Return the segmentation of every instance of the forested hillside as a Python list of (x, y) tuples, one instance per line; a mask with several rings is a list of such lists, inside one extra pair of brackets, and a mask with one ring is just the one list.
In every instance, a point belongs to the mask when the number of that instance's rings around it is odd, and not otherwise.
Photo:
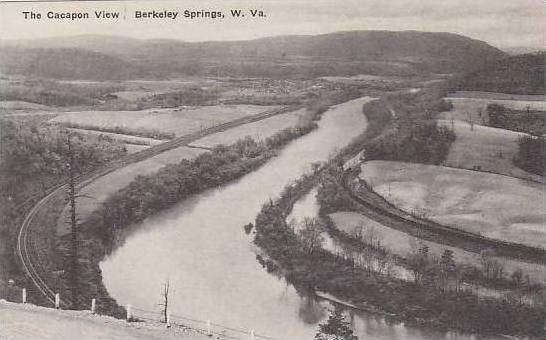
[(521, 94), (545, 94), (545, 88), (544, 77), (545, 55), (544, 51), (539, 53), (525, 54), (505, 58), (497, 62), (491, 63), (479, 70), (469, 73), (463, 78), (459, 87), (462, 90), (468, 90), (494, 92)]
[(312, 36), (283, 36), (244, 41), (200, 42), (191, 43), (174, 40), (142, 40), (117, 37), (90, 36), (26, 41), (0, 45), (0, 69), (5, 73), (69, 79), (90, 79), (99, 80), (114, 79), (172, 77), (178, 75), (192, 75), (289, 78), (311, 78), (330, 75), (345, 76), (364, 74), (387, 75), (422, 75), (428, 73), (458, 73), (482, 66), (506, 56), (503, 52), (483, 42), (455, 34), (408, 31), (397, 32), (383, 31), (351, 31)]

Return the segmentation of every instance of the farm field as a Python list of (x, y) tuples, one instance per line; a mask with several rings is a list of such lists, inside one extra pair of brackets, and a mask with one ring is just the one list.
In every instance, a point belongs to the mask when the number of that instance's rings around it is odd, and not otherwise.
[[(77, 201), (78, 217), (83, 221), (103, 202), (112, 194), (125, 187), (139, 175), (148, 175), (157, 171), (168, 164), (175, 164), (179, 162), (183, 159), (192, 159), (206, 151), (201, 149), (191, 148), (183, 146), (162, 153), (142, 161), (135, 163), (114, 171), (92, 182), (79, 191)], [(65, 207), (57, 223), (57, 231), (58, 235), (64, 235), (69, 232), (68, 206)]]
[(496, 128), (478, 125), (475, 124), (472, 131), (468, 123), (456, 120), (452, 123), (447, 120), (439, 120), (439, 125), (455, 129), (456, 139), (451, 146), (445, 163), (447, 166), (461, 168), (471, 169), (475, 166), (479, 166), (482, 171), (492, 172), (520, 178), (529, 179), (540, 182), (544, 182), (544, 178), (527, 172), (513, 164), (513, 157), (518, 153), (518, 139), (527, 134), (518, 132)]
[(495, 239), (519, 243), (541, 248), (546, 244), (546, 214), (543, 209), (546, 203), (543, 184), (539, 184), (505, 176), (474, 171), (437, 166), (387, 161), (372, 161), (363, 163), (361, 177), (367, 181), (378, 194), (403, 210), (422, 216), (440, 223)]
[(108, 111), (66, 112), (54, 118), (49, 122), (63, 124), (68, 126), (95, 130), (111, 130), (122, 131), (128, 134), (160, 134), (172, 134), (176, 136), (184, 135), (227, 122), (277, 108), (278, 106), (229, 105), (228, 105), (190, 107), (171, 109), (153, 109), (138, 111)]
[(497, 104), (502, 105), (508, 108), (520, 110), (526, 110), (528, 106), (530, 110), (542, 111), (546, 111), (546, 102), (534, 100), (507, 100), (480, 98), (446, 97), (445, 99), (452, 102), (453, 108), (451, 111), (439, 113), (438, 119), (451, 119), (467, 121), (472, 117), (474, 124), (479, 124), (484, 125), (488, 123), (487, 111), (486, 109), (488, 104)]
[(458, 98), (467, 98), (490, 99), (504, 100), (525, 101), (544, 101), (544, 95), (534, 95), (512, 94), (501, 93), (495, 92), (473, 91), (457, 91), (449, 95), (449, 97)]
[(129, 91), (124, 91), (114, 92), (110, 94), (113, 95), (119, 98), (120, 99), (128, 101), (137, 101), (156, 94), (160, 93), (162, 92), (153, 92), (141, 90), (142, 91), (134, 90), (136, 91), (127, 90)]
[(194, 142), (190, 145), (198, 147), (207, 147), (209, 148), (219, 144), (229, 145), (244, 137), (249, 136), (256, 140), (263, 140), (284, 129), (295, 126), (306, 116), (306, 109), (301, 109), (284, 114), (274, 116), (266, 119), (251, 123), (238, 126), (234, 128), (207, 136)]
[(17, 111), (22, 110), (44, 110), (55, 109), (45, 105), (28, 102), (22, 101), (0, 101), (0, 113), (5, 112)]
[[(432, 255), (440, 257), (445, 249), (453, 250), (455, 262), (467, 264), (477, 267), (481, 267), (481, 255), (458, 248), (440, 244), (435, 242), (423, 241), (413, 236), (385, 226), (359, 213), (353, 212), (337, 212), (329, 215), (332, 221), (338, 229), (344, 231), (350, 235), (353, 233), (355, 226), (364, 226), (366, 229), (373, 228), (375, 234), (379, 236), (381, 240), (381, 244), (391, 252), (397, 255), (404, 257), (413, 252), (417, 251), (420, 242), (425, 243), (429, 248)], [(546, 266), (499, 258), (509, 275), (518, 269), (522, 269), (534, 282), (546, 283)]]
[(68, 128), (68, 130), (79, 134), (86, 135), (102, 135), (119, 141), (126, 144), (135, 145), (150, 146), (160, 144), (166, 142), (167, 140), (156, 139), (152, 138), (121, 134), (116, 133), (104, 132), (95, 130), (91, 130), (72, 128)]
[(141, 151), (150, 147), (151, 146), (146, 145), (128, 144), (124, 144), (128, 154), (129, 154), (135, 153)]

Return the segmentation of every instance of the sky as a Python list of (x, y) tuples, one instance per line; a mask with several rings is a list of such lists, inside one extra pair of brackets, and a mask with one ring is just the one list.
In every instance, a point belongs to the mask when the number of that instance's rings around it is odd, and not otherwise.
[[(546, 2), (542, 0), (245, 0), (207, 0), (201, 1), (153, 0), (34, 2), (4, 2), (0, 1), (0, 39), (13, 40), (85, 34), (106, 34), (127, 36), (137, 38), (161, 38), (191, 41), (224, 40), (243, 40), (269, 36), (299, 34), (317, 34), (353, 30), (414, 30), (452, 32), (483, 40), (502, 49), (524, 48), (533, 49), (544, 49), (546, 30)], [(135, 19), (134, 14), (136, 10), (182, 11), (186, 9), (223, 11), (228, 17), (222, 20), (177, 18), (177, 20), (167, 19)], [(47, 12), (68, 12), (72, 11), (89, 12), (92, 18), (94, 10), (120, 11), (122, 17), (117, 20), (108, 19), (98, 20), (93, 18), (86, 20), (25, 20), (22, 11), (36, 11), (45, 16)], [(229, 16), (230, 9), (263, 9), (267, 17), (252, 18), (248, 12), (244, 19), (236, 19)]]

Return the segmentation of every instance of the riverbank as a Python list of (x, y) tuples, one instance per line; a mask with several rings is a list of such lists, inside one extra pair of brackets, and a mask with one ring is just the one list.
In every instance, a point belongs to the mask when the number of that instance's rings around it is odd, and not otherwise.
[(335, 255), (322, 249), (317, 249), (311, 254), (304, 252), (300, 239), (286, 222), (286, 218), (292, 209), (293, 202), (304, 195), (314, 183), (316, 174), (304, 177), (286, 189), (280, 199), (264, 206), (256, 221), (255, 227), (257, 232), (255, 242), (271, 259), (263, 260), (264, 265), (273, 271), (278, 270), (286, 277), (287, 281), (302, 289), (324, 292), (365, 310), (370, 310), (371, 305), (383, 313), (392, 315), (387, 318), (410, 325), (425, 326), (445, 331), (450, 330), (482, 334), (506, 334), (518, 336), (539, 336), (542, 331), (543, 310), (524, 305), (508, 304), (496, 299), (480, 299), (471, 293), (437, 289), (425, 283), (418, 284), (397, 279), (384, 274), (360, 269), (350, 258)]
[[(425, 280), (418, 282), (409, 282), (391, 277), (387, 274), (360, 269), (352, 258), (343, 255), (337, 256), (321, 248), (310, 252), (303, 249), (308, 249), (306, 241), (287, 224), (286, 218), (291, 211), (295, 201), (302, 197), (315, 185), (318, 176), (325, 176), (323, 171), (316, 172), (303, 177), (285, 188), (280, 198), (265, 205), (256, 219), (256, 234), (255, 243), (268, 255), (260, 261), (268, 270), (281, 273), (290, 283), (304, 290), (324, 292), (360, 308), (370, 310), (370, 305), (385, 314), (391, 314), (390, 319), (412, 325), (424, 326), (445, 331), (454, 330), (469, 333), (494, 335), (505, 334), (520, 336), (539, 336), (542, 331), (542, 318), (544, 311), (540, 308), (535, 308), (521, 304), (509, 304), (501, 300), (487, 298), (481, 299), (469, 292), (438, 289)], [(360, 140), (360, 151), (365, 145), (370, 135), (376, 136), (377, 132), (368, 130)], [(339, 153), (347, 159), (354, 155), (349, 147)], [(338, 161), (337, 165), (329, 165), (334, 169), (344, 163)], [(368, 117), (368, 121), (372, 124), (374, 118)], [(339, 203), (344, 204), (343, 199), (339, 196)], [(336, 176), (335, 171), (328, 175)], [(359, 150), (357, 146), (352, 150)]]
[[(183, 161), (179, 164), (168, 166), (152, 175), (139, 177), (107, 200), (82, 223), (78, 237), (82, 246), (79, 256), (79, 268), (84, 279), (78, 283), (79, 308), (85, 308), (91, 298), (97, 298), (97, 308), (101, 313), (122, 317), (125, 312), (110, 296), (104, 287), (99, 263), (115, 249), (123, 244), (125, 238), (133, 232), (132, 226), (147, 217), (191, 196), (203, 191), (232, 181), (259, 168), (270, 159), (275, 157), (278, 151), (289, 142), (314, 130), (317, 126), (316, 122), (329, 106), (339, 101), (345, 101), (361, 94), (357, 93), (349, 93), (337, 98), (309, 103), (307, 120), (295, 127), (284, 130), (262, 141), (257, 142), (248, 138), (229, 146), (218, 146), (208, 153), (203, 154), (190, 161)], [(64, 259), (62, 266), (68, 270), (70, 240), (68, 235), (61, 239), (59, 247)], [(71, 294), (68, 288), (64, 288), (67, 294)], [(63, 280), (68, 283), (68, 275)]]

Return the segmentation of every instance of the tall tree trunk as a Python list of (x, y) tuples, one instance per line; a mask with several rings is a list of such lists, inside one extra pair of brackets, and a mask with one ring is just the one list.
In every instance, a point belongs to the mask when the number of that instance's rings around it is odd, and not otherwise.
[(70, 272), (71, 298), (75, 305), (78, 297), (78, 246), (77, 229), (76, 206), (75, 181), (75, 169), (74, 154), (72, 146), (70, 133), (68, 132), (67, 141), (69, 157), (68, 172), (69, 177), (68, 190), (68, 195), (70, 210), (71, 237)]

